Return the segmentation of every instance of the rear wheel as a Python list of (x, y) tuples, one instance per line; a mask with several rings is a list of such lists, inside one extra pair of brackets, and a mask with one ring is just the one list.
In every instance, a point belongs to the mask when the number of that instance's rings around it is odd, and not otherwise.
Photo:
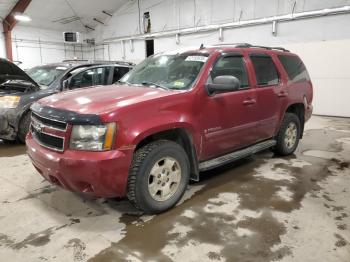
[(190, 175), (189, 162), (187, 155), (183, 148), (178, 144), (174, 142), (165, 140), (161, 140), (148, 144), (140, 149), (135, 153), (128, 180), (127, 197), (138, 209), (150, 214), (163, 212), (174, 206), (182, 197), (188, 185)]
[(300, 126), (301, 126), (299, 118), (294, 114), (292, 113), (286, 113), (283, 122), (276, 138), (277, 142), (276, 147), (275, 145), (274, 151), (278, 154), (284, 156), (292, 154), (296, 149), (299, 143), (300, 135)]
[(29, 111), (23, 115), (21, 120), (19, 124), (18, 135), (18, 139), (21, 143), (25, 143), (25, 139), (27, 134), (29, 131), (31, 119), (31, 112)]

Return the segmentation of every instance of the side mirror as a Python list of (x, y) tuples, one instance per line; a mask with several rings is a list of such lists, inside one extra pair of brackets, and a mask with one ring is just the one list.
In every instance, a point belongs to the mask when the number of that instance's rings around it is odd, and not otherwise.
[(229, 75), (224, 75), (222, 76), (218, 76), (214, 78), (213, 83), (206, 84), (206, 88), (209, 95), (214, 95), (218, 93), (222, 93), (231, 92), (239, 90), (240, 86), (240, 81), (236, 77)]

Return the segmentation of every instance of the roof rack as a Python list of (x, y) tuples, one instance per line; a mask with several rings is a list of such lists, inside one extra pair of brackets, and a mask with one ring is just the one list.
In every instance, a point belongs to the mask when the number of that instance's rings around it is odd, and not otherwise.
[(134, 63), (125, 61), (117, 61), (99, 60), (94, 60), (76, 59), (66, 59), (68, 60), (64, 60), (61, 62), (70, 63), (79, 62), (94, 63), (98, 63), (113, 64), (117, 64), (131, 66), (135, 65)]
[(80, 59), (68, 59), (61, 61), (65, 63), (72, 62), (88, 62), (88, 60)]
[(247, 43), (238, 43), (232, 44), (227, 43), (223, 44), (218, 44), (213, 46), (235, 46), (237, 48), (261, 48), (269, 50), (277, 50), (285, 52), (290, 52), (290, 51), (284, 48), (280, 47), (270, 47), (264, 46), (254, 45)]
[(136, 64), (135, 63), (126, 61), (96, 61), (99, 62), (109, 62), (122, 65), (128, 65), (132, 66)]

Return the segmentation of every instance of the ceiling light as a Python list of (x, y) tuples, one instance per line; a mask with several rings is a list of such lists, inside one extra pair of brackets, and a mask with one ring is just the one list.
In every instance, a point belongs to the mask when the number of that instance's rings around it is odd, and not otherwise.
[(21, 14), (15, 14), (14, 17), (16, 20), (24, 22), (28, 22), (32, 20), (29, 16)]

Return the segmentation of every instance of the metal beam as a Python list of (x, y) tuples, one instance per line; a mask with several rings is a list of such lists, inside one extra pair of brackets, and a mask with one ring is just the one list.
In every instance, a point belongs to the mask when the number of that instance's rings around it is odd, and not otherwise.
[(283, 15), (267, 17), (249, 20), (240, 20), (235, 22), (231, 22), (222, 24), (206, 25), (180, 29), (164, 31), (147, 34), (141, 34), (129, 36), (125, 36), (115, 37), (103, 39), (103, 43), (110, 43), (122, 41), (137, 40), (142, 40), (148, 38), (153, 38), (166, 37), (180, 35), (185, 35), (206, 32), (218, 30), (223, 29), (238, 28), (273, 23), (274, 21), (278, 22), (282, 22), (293, 21), (303, 19), (308, 19), (318, 17), (335, 15), (344, 14), (350, 14), (350, 5), (341, 7), (325, 9), (320, 10), (308, 11), (298, 13), (294, 13)]
[(18, 21), (13, 16), (17, 13), (23, 13), (31, 2), (33, 0), (19, 0), (9, 13), (5, 18), (3, 21), (4, 34), (5, 38), (6, 55), (8, 60), (13, 61), (12, 46), (12, 35), (11, 33), (13, 29), (16, 25)]

